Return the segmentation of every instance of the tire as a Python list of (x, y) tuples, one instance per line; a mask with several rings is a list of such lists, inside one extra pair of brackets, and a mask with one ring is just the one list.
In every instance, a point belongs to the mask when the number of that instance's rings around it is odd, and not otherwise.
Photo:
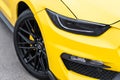
[(44, 43), (40, 30), (34, 17), (31, 11), (29, 10), (25, 10), (19, 17), (16, 23), (14, 31), (14, 44), (17, 55), (20, 61), (26, 70), (32, 75), (37, 78), (41, 80), (51, 80), (50, 77), (50, 73), (49, 75), (50, 71), (48, 65), (47, 56), (45, 48)]

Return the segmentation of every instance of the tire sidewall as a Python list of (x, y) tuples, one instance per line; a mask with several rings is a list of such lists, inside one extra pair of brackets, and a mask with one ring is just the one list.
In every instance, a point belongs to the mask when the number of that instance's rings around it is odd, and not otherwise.
[(48, 80), (48, 74), (44, 72), (42, 72), (42, 71), (38, 73), (39, 72), (36, 72), (29, 67), (22, 58), (24, 58), (20, 56), (21, 52), (22, 51), (18, 49), (17, 42), (17, 35), (18, 29), (21, 23), (25, 20), (29, 18), (33, 18), (34, 17), (31, 11), (29, 10), (25, 10), (19, 17), (16, 23), (14, 30), (14, 44), (17, 55), (20, 61), (26, 70), (35, 77), (43, 80)]

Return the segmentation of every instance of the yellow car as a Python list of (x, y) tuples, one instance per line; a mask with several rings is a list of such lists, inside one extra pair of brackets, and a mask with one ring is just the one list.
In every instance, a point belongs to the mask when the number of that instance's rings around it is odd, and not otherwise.
[(14, 34), (14, 43), (17, 55), (20, 61), (27, 71), (35, 77), (41, 80), (120, 80), (120, 9), (120, 0), (0, 0), (0, 17), (3, 21), (10, 29)]

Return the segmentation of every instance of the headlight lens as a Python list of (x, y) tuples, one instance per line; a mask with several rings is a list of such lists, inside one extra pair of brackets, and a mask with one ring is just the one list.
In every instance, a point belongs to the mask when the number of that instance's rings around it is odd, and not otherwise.
[(52, 11), (48, 9), (46, 9), (47, 12), (53, 23), (59, 28), (66, 31), (79, 34), (89, 35), (93, 36), (97, 36), (103, 33), (110, 28), (110, 26), (105, 24), (96, 23), (87, 21), (74, 19), (63, 16)]

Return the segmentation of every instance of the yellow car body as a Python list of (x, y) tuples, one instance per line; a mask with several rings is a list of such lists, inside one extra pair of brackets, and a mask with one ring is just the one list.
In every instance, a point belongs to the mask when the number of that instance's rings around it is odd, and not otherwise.
[[(58, 80), (98, 80), (98, 79), (83, 75), (67, 69), (64, 64), (61, 58), (61, 54), (64, 53), (68, 53), (75, 56), (86, 58), (91, 60), (95, 60), (103, 62), (106, 65), (112, 67), (110, 68), (106, 68), (106, 70), (120, 72), (120, 36), (119, 38), (120, 30), (120, 21), (119, 23), (120, 17), (120, 13), (119, 9), (120, 5), (120, 1), (118, 0), (71, 0), (0, 0), (0, 9), (1, 11), (14, 27), (17, 19), (18, 19), (19, 12), (18, 8), (22, 6), (21, 4), (26, 4), (32, 12), (41, 30), (45, 43), (45, 44), (47, 51), (48, 58), (50, 70), (51, 70)], [(70, 18), (83, 20), (95, 22), (100, 23), (107, 24), (111, 26), (106, 32), (98, 36), (89, 36), (78, 34), (70, 33), (66, 31), (62, 30), (58, 28), (53, 24), (46, 11), (46, 7), (47, 8), (55, 12)]]

